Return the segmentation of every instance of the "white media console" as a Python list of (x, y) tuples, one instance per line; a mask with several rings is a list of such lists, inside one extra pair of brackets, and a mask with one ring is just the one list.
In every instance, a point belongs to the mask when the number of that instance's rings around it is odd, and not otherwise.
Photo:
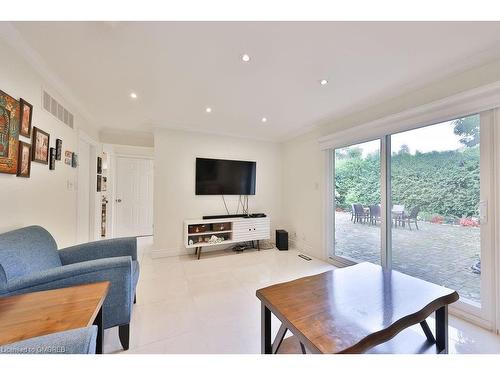
[(250, 242), (257, 241), (257, 246), (260, 251), (259, 244), (259, 240), (270, 239), (270, 217), (248, 218), (240, 218), (205, 219), (189, 220), (184, 220), (184, 240), (186, 248), (196, 248), (195, 254), (200, 259), (202, 247), (228, 244), (242, 242)]

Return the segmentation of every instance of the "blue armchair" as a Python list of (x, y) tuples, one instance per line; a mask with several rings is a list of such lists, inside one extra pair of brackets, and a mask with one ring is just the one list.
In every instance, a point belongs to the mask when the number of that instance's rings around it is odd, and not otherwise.
[(125, 351), (129, 348), (130, 324), (132, 303), (135, 302), (135, 291), (139, 276), (139, 265), (137, 259), (137, 247), (136, 238), (122, 238), (92, 242), (66, 248), (58, 251), (55, 241), (48, 231), (38, 226), (31, 226), (9, 232), (0, 235), (0, 297), (25, 293), (66, 287), (103, 281), (110, 281), (111, 285), (103, 307), (103, 324), (105, 329), (118, 326), (120, 341)]
[(62, 332), (46, 335), (24, 340), (14, 343), (0, 346), (0, 354), (95, 354), (96, 348), (97, 326), (92, 326), (83, 328), (70, 330)]

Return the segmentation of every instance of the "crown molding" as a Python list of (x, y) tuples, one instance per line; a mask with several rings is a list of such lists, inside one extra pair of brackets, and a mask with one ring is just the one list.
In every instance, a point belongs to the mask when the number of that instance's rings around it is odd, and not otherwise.
[(319, 147), (323, 150), (345, 146), (349, 144), (369, 141), (386, 135), (430, 125), (473, 114), (492, 109), (500, 106), (500, 80), (496, 82), (469, 90), (435, 101), (350, 128), (346, 130), (335, 132), (318, 139)]
[(76, 112), (92, 125), (100, 129), (100, 126), (92, 114), (87, 110), (83, 104), (65, 82), (52, 70), (48, 66), (38, 52), (36, 52), (22, 36), (12, 23), (3, 21), (5, 22), (0, 22), (0, 37), (24, 59), (42, 78), (50, 86), (55, 89), (58, 95), (62, 97), (64, 101), (74, 108)]

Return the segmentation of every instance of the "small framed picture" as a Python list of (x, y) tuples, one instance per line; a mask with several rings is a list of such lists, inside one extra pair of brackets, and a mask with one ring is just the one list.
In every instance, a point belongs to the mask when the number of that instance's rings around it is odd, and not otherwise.
[(19, 147), (18, 164), (17, 177), (23, 177), (30, 178), (31, 156), (31, 145), (25, 142), (19, 141)]
[(71, 165), (74, 169), (75, 168), (78, 166), (78, 155), (75, 153), (72, 154)]
[(56, 160), (60, 161), (62, 157), (62, 140), (60, 139), (56, 139)]
[(73, 152), (69, 151), (70, 150), (65, 150), (65, 155), (64, 153), (65, 158), (64, 163), (70, 166), (72, 165), (73, 156)]
[(32, 155), (32, 161), (44, 164), (48, 164), (49, 158), (49, 147), (50, 135), (47, 133), (36, 127), (33, 127)]
[(51, 170), (55, 170), (56, 151), (56, 148), (51, 147), (50, 150), (50, 154), (49, 169)]
[(102, 177), (101, 175), (97, 175), (97, 192), (101, 192), (102, 188)]
[(97, 157), (97, 172), (98, 174), (102, 174), (102, 159), (101, 157)]
[(20, 135), (27, 137), (31, 136), (33, 106), (22, 98), (20, 100), (20, 114), (19, 131)]

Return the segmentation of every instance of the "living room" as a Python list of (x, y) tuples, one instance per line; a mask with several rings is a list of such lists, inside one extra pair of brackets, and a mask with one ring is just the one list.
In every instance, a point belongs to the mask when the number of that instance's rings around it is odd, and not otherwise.
[[(178, 18), (160, 5), (132, 18), (137, 7), (128, 4), (110, 18), (111, 9), (94, 3), (80, 15), (81, 5), (55, 17), (43, 15), (35, 3), (27, 20), (10, 10), (0, 20), (0, 183), (2, 187), (0, 233), (0, 354), (16, 363), (17, 354), (102, 354), (110, 366), (121, 358), (142, 365), (146, 360), (139, 354), (159, 354), (157, 361), (191, 362), (177, 354), (193, 355), (203, 370), (205, 353), (221, 359), (224, 354), (255, 354), (241, 357), (248, 369), (265, 370), (258, 354), (296, 354), (275, 357), (284, 370), (309, 354), (365, 354), (367, 371), (376, 354), (452, 354), (500, 354), (500, 239), (498, 235), (500, 116), (500, 23), (486, 15), (451, 15), (449, 20), (395, 13), (391, 22), (383, 15), (377, 18), (354, 17), (348, 8), (345, 20), (304, 5), (304, 18), (284, 12), (282, 20), (255, 5), (247, 18), (238, 13), (189, 16), (189, 5), (180, 5)], [(83, 364), (93, 366), (92, 355), (78, 357)], [(354, 355), (348, 365), (358, 366)]]

